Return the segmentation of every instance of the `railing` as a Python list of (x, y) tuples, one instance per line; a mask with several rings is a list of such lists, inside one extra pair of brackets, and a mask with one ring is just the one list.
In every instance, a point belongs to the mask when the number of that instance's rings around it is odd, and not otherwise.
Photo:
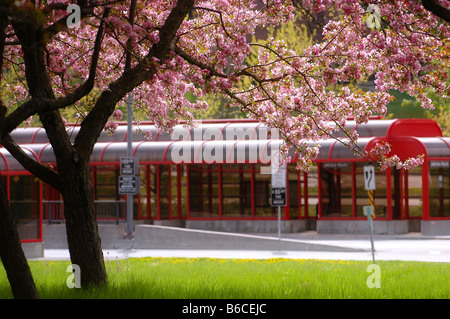
[(97, 217), (97, 221), (103, 223), (114, 223), (118, 224), (120, 222), (126, 222), (126, 201), (122, 200), (95, 200), (95, 206)]
[[(125, 222), (126, 218), (126, 201), (120, 200), (95, 200), (95, 207), (97, 218), (98, 223), (113, 223), (117, 224), (120, 222)], [(48, 224), (65, 222), (64, 211), (64, 202), (59, 200), (42, 200), (43, 212), (43, 219), (48, 222)]]

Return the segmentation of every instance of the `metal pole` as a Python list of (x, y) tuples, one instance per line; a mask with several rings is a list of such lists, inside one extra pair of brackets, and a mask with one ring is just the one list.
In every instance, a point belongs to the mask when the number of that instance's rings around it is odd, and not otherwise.
[(372, 235), (373, 237), (373, 227), (372, 218), (375, 217), (375, 208), (374, 197), (374, 193), (373, 189), (368, 191), (369, 203), (372, 208), (372, 214), (369, 216), (368, 216), (370, 232), (371, 247), (372, 251), (372, 256), (373, 262), (375, 265), (374, 249), (374, 245)]
[(373, 234), (373, 232), (372, 221), (371, 223), (372, 217), (370, 216), (368, 216), (368, 218), (370, 234), (371, 247), (372, 255), (373, 264), (375, 264), (374, 249), (373, 236), (372, 238)]
[(278, 238), (280, 241), (281, 237), (281, 206), (278, 206)]
[(368, 193), (369, 203), (371, 207), (372, 205), (374, 215), (373, 215), (375, 218), (375, 209), (374, 196), (374, 192), (373, 190), (369, 190)]
[[(132, 157), (132, 112), (131, 108), (132, 104), (132, 98), (131, 94), (128, 94), (127, 103), (127, 157)], [(127, 194), (127, 215), (126, 220), (127, 218), (126, 236), (131, 237), (134, 229), (133, 222), (133, 194)]]

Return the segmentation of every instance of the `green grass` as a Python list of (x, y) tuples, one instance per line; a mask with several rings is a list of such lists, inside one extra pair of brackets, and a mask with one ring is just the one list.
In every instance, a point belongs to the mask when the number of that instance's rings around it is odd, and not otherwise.
[[(70, 289), (66, 286), (68, 261), (29, 261), (30, 266), (41, 298), (99, 298), (204, 299), (219, 299), (329, 298), (442, 298), (446, 299), (450, 297), (450, 263), (435, 263), (392, 261), (380, 261), (381, 288), (368, 288), (367, 279), (372, 274), (366, 271), (370, 262), (357, 261), (307, 260), (296, 260), (279, 258), (266, 260), (254, 260), (199, 258), (134, 258), (122, 260), (106, 260), (109, 282), (107, 287), (88, 290), (75, 288)], [(0, 266), (0, 298), (12, 298), (4, 268)]]

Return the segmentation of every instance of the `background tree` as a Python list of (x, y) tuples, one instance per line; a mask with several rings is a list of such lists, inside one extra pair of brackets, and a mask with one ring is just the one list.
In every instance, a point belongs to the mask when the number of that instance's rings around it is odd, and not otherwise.
[[(37, 298), (38, 294), (31, 272), (22, 249), (18, 232), (14, 222), (14, 218), (9, 205), (7, 192), (2, 178), (0, 184), (0, 257), (7, 273), (8, 279), (10, 281), (13, 294), (16, 298)], [(0, 53), (3, 54), (5, 41), (5, 32), (8, 20), (6, 15), (3, 11), (0, 4)], [(6, 111), (6, 106), (2, 103), (3, 99), (0, 99), (0, 135), (4, 123)], [(0, 70), (2, 70), (3, 60), (0, 60)]]
[[(413, 95), (426, 109), (433, 106), (424, 93), (430, 89), (441, 95), (449, 94), (445, 69), (438, 65), (439, 53), (450, 33), (447, 24), (430, 13), (419, 2), (334, 0), (316, 1), (189, 0), (167, 1), (76, 0), (81, 18), (79, 28), (69, 28), (67, 6), (71, 1), (7, 1), (1, 8), (6, 20), (3, 39), (3, 68), (16, 71), (19, 85), (11, 86), (11, 94), (22, 97), (2, 122), (2, 144), (28, 170), (60, 192), (64, 200), (68, 244), (72, 263), (80, 265), (82, 286), (106, 284), (107, 280), (95, 215), (89, 159), (98, 136), (104, 128), (115, 129), (114, 118), (120, 118), (119, 109), (128, 94), (132, 94), (134, 102), (162, 130), (168, 131), (182, 120), (189, 125), (194, 121), (193, 111), (207, 108), (204, 97), (211, 94), (228, 99), (231, 106), (240, 109), (250, 117), (278, 129), (285, 142), (284, 151), (293, 146), (298, 152), (298, 168), (307, 169), (318, 154), (318, 147), (308, 145), (304, 142), (329, 138), (334, 130), (342, 129), (347, 119), (352, 116), (359, 123), (365, 123), (373, 113), (384, 115), (393, 89)], [(323, 24), (322, 42), (295, 50), (288, 47), (287, 42), (270, 38), (262, 43), (250, 40), (257, 30), (278, 26), (292, 20), (297, 13), (317, 20), (317, 14), (330, 9), (340, 13), (337, 18)], [(53, 170), (36, 162), (21, 151), (8, 134), (33, 115), (38, 115), (55, 153), (58, 171)], [(385, 156), (388, 148), (382, 145), (369, 154), (361, 153), (384, 166), (410, 167), (420, 164), (420, 158), (400, 162), (398, 158)], [(68, 108), (79, 110), (80, 129), (73, 142), (67, 134), (61, 110)], [(370, 76), (375, 77), (375, 90), (350, 90), (347, 84), (362, 81)], [(357, 134), (346, 130), (347, 138), (340, 141), (356, 149)], [(375, 28), (368, 28), (367, 18), (376, 18)], [(447, 10), (448, 2), (441, 0), (438, 4)], [(369, 4), (377, 4), (376, 11), (368, 11)], [(338, 85), (338, 91), (329, 89)]]

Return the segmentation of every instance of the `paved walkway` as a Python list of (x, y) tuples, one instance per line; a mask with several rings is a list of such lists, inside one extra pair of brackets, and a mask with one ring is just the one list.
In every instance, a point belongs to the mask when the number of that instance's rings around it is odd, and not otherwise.
[[(154, 246), (150, 249), (133, 248), (133, 245), (124, 245), (120, 248), (114, 249), (104, 249), (104, 258), (110, 260), (121, 258), (144, 257), (200, 257), (223, 258), (254, 258), (258, 259), (273, 258), (314, 259), (372, 260), (371, 245), (369, 235), (322, 235), (315, 232), (306, 232), (302, 233), (283, 234), (281, 240), (278, 239), (276, 234), (233, 234), (246, 245), (235, 245), (231, 248), (224, 244), (216, 247), (210, 247), (206, 245), (193, 245), (180, 248), (179, 246), (171, 248), (166, 245), (162, 250)], [(375, 260), (395, 260), (441, 262), (450, 262), (450, 237), (425, 237), (418, 233), (411, 233), (403, 235), (382, 235), (374, 236)], [(69, 253), (67, 249), (46, 249), (44, 257), (35, 259), (69, 259)]]

